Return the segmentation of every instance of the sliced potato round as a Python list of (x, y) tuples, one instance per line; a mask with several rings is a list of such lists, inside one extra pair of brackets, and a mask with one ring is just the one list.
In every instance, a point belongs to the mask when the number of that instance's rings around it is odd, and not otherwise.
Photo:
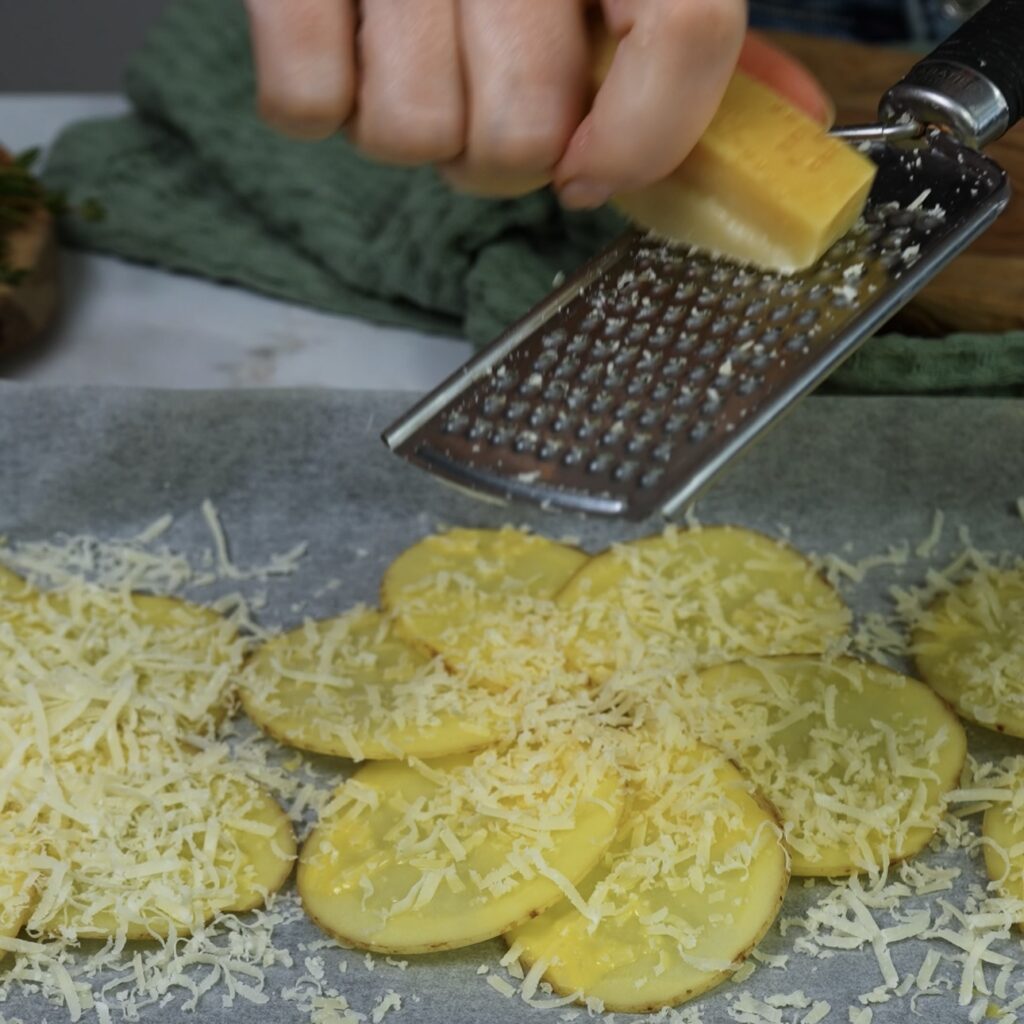
[(986, 728), (1024, 738), (1024, 565), (1009, 570), (985, 569), (938, 598), (931, 607), (921, 614), (912, 631), (912, 649), (920, 676), (967, 719)]
[(983, 850), (987, 873), (1005, 898), (1024, 901), (1024, 758), (1016, 757), (1006, 761), (998, 777), (986, 779), (986, 788), (1000, 788), (1005, 790), (1006, 799), (992, 803), (986, 811), (983, 820), (982, 833), (986, 841)]
[(442, 664), (396, 634), (391, 619), (375, 610), (359, 606), (339, 618), (313, 623), (269, 639), (248, 663), (240, 687), (241, 702), (248, 715), (269, 735), (287, 744), (318, 753), (357, 759), (433, 758), (478, 749), (498, 741), (507, 730), (492, 696), (448, 672)]
[(568, 651), (572, 662), (599, 682), (619, 668), (635, 668), (642, 664), (688, 665), (712, 663), (746, 655), (759, 656), (822, 652), (846, 634), (851, 615), (838, 594), (800, 553), (788, 545), (747, 529), (724, 526), (681, 530), (670, 527), (662, 534), (618, 545), (591, 559), (560, 592), (557, 601), (575, 620), (576, 632)]
[[(0, 837), (0, 938), (15, 938), (30, 916), (35, 900), (35, 872), (26, 866), (26, 860), (31, 850), (31, 843), (21, 840), (10, 832), (8, 823), (2, 822), (0, 826), (4, 833)], [(0, 947), (0, 961), (5, 955), (5, 950)]]
[(382, 584), (382, 607), (396, 615), (398, 627), (404, 635), (441, 654), (449, 665), (472, 682), (499, 690), (566, 670), (552, 598), (589, 557), (578, 549), (508, 527), (499, 530), (459, 529), (427, 537), (402, 553), (387, 569)]
[(166, 937), (172, 930), (184, 936), (220, 912), (241, 912), (259, 906), (288, 879), (296, 854), (294, 834), (287, 816), (265, 789), (230, 768), (228, 762), (213, 763), (205, 756), (180, 754), (173, 764), (154, 764), (127, 774), (103, 769), (84, 770), (78, 778), (65, 771), (61, 782), (74, 818), (65, 813), (56, 821), (45, 822), (40, 831), (61, 866), (61, 878), (41, 881), (40, 890), (45, 892), (27, 924), (30, 932), (49, 935), (73, 932), (80, 938), (105, 938), (121, 935), (133, 940)]
[(600, 999), (609, 1012), (647, 1012), (674, 1005), (698, 995), (726, 980), (768, 930), (779, 911), (789, 880), (787, 854), (774, 813), (752, 794), (752, 786), (722, 754), (697, 742), (680, 751), (645, 742), (628, 808), (616, 839), (579, 891), (585, 906), (577, 908), (567, 899), (505, 934), (510, 947), (560, 994)]
[[(234, 676), (241, 665), (245, 647), (233, 624), (212, 610), (177, 598), (115, 593), (83, 584), (44, 594), (19, 604), (19, 615), (0, 625), (0, 689), (4, 699), (15, 701), (29, 690), (38, 696), (45, 710), (65, 725), (74, 720), (76, 730), (95, 744), (94, 729), (135, 723), (139, 716), (201, 733), (215, 729), (227, 711)], [(69, 733), (63, 747), (68, 751), (75, 740)]]
[(348, 944), (376, 951), (412, 954), (466, 946), (499, 935), (522, 920), (547, 908), (562, 896), (561, 884), (575, 884), (588, 874), (615, 836), (624, 801), (617, 771), (576, 743), (537, 749), (519, 743), (507, 750), (457, 756), (417, 768), (392, 762), (368, 765), (341, 787), (303, 847), (298, 872), (298, 889), (307, 913), (322, 928)]
[(827, 660), (809, 655), (741, 661), (714, 667), (681, 683), (680, 713), (701, 738), (714, 742), (741, 765), (779, 812), (793, 853), (792, 870), (796, 876), (838, 876), (875, 870), (918, 853), (934, 834), (945, 808), (945, 794), (957, 785), (966, 757), (966, 734), (953, 712), (923, 683), (880, 666), (845, 658)]

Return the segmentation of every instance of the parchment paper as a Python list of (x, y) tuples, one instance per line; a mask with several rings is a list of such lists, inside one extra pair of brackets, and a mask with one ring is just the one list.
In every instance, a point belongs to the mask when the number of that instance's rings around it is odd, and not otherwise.
[[(209, 533), (198, 507), (207, 497), (217, 505), (238, 564), (254, 563), (305, 540), (310, 548), (297, 573), (268, 585), (262, 620), (275, 625), (338, 612), (358, 600), (373, 601), (383, 568), (401, 549), (442, 524), (489, 525), (524, 522), (555, 536), (576, 535), (590, 548), (653, 529), (482, 504), (448, 489), (389, 454), (377, 436), (410, 400), (405, 395), (295, 391), (213, 393), (34, 388), (0, 384), (0, 532), (13, 542), (91, 531), (105, 537), (131, 535), (168, 511), (176, 520), (163, 541), (182, 550), (209, 546)], [(857, 558), (908, 538), (914, 544), (928, 533), (936, 507), (945, 510), (948, 525), (938, 553), (956, 548), (953, 525), (964, 523), (979, 546), (1024, 555), (1024, 527), (1014, 503), (1024, 492), (1024, 403), (1010, 400), (819, 398), (808, 400), (706, 497), (698, 511), (703, 522), (731, 521), (776, 533), (787, 526), (799, 548)], [(411, 958), (405, 971), (377, 957), (370, 971), (361, 953), (332, 949), (302, 950), (323, 936), (304, 920), (280, 928), (274, 943), (292, 948), (296, 966), (269, 969), (267, 1005), (225, 1007), (216, 987), (193, 1014), (182, 1012), (179, 1001), (144, 1011), (143, 1020), (224, 1022), (257, 1018), (268, 1024), (311, 1019), (278, 994), (307, 972), (306, 955), (321, 957), (328, 981), (367, 1016), (384, 992), (402, 994), (403, 1007), (384, 1016), (385, 1023), (475, 1024), (557, 1020), (564, 1011), (539, 1011), (497, 995), (476, 972), (479, 964), (494, 966), (506, 947), (498, 941), (445, 955)], [(777, 926), (760, 947), (769, 954), (791, 954), (786, 970), (761, 967), (740, 987), (758, 998), (798, 990), (832, 1005), (828, 1023), (846, 1024), (858, 996), (882, 981), (871, 950), (841, 952), (825, 960), (792, 953), (799, 928), (782, 937)], [(882, 608), (887, 585), (917, 581), (923, 567), (914, 562), (902, 570), (879, 570), (852, 595), (857, 609)], [(16, 994), (0, 1007), (0, 1014), (30, 1022), (66, 1020), (65, 1013), (36, 995)], [(920, 1001), (921, 1019), (941, 1023), (968, 1020), (956, 999), (957, 974), (944, 967), (954, 991)], [(698, 1002), (705, 1024), (727, 1023), (738, 986), (728, 984)], [(788, 895), (782, 916), (799, 915), (829, 892), (826, 882), (806, 888), (798, 881)], [(914, 939), (891, 947), (900, 974), (918, 971), (929, 943)], [(874, 1006), (874, 1024), (911, 1020), (909, 997)], [(928, 854), (962, 866), (961, 888), (984, 881), (979, 862), (963, 854)], [(972, 750), (985, 757), (1015, 751), (1018, 746), (971, 731)], [(807, 1009), (786, 1009), (783, 1021), (800, 1021)], [(343, 585), (312, 598), (329, 580), (339, 577)], [(1009, 955), (1022, 956), (1017, 942), (999, 947)], [(962, 893), (942, 894), (955, 903)]]

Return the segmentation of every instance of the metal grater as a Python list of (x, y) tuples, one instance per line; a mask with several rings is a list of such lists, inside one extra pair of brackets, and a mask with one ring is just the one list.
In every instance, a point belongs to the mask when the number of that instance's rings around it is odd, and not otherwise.
[(882, 124), (836, 132), (861, 144), (879, 169), (862, 221), (811, 269), (791, 275), (768, 273), (632, 232), (618, 240), (386, 431), (383, 439), (399, 455), (480, 496), (637, 520), (659, 511), (668, 516), (690, 503), (728, 463), (833, 370), (990, 224), (1009, 201), (1006, 173), (975, 149), (999, 137), (1021, 116), (1024, 100), (1024, 0), (990, 0), (990, 4), (889, 91), (881, 104)]

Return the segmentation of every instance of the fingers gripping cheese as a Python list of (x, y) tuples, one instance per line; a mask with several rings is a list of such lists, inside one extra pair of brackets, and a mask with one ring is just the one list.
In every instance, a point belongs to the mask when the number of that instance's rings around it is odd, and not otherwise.
[(987, 567), (944, 594), (919, 616), (913, 630), (912, 649), (921, 677), (966, 718), (984, 727), (1024, 738), (1024, 566), (1003, 570)]
[(499, 690), (545, 675), (565, 672), (564, 657), (552, 625), (558, 615), (551, 599), (588, 558), (575, 548), (510, 528), (498, 530), (457, 529), (426, 538), (401, 554), (385, 573), (382, 588), (382, 606), (395, 615), (401, 633), (441, 654), (449, 665), (471, 681)]
[(442, 759), (429, 767), (387, 763), (366, 766), (341, 787), (303, 847), (298, 874), (298, 889), (307, 912), (322, 928), (349, 944), (380, 952), (417, 953), (464, 946), (491, 938), (556, 902), (587, 875), (614, 837), (623, 809), (622, 785), (614, 768), (585, 748), (572, 742), (535, 748), (521, 742), (506, 750)]
[(677, 750), (650, 738), (644, 742), (634, 741), (632, 797), (615, 841), (580, 890), (581, 907), (564, 900), (541, 915), (512, 929), (506, 936), (512, 952), (531, 967), (523, 994), (529, 997), (541, 975), (559, 993), (600, 1000), (607, 1011), (649, 1012), (691, 998), (726, 980), (770, 927), (781, 905), (789, 877), (787, 855), (774, 815), (751, 793), (751, 786), (722, 754), (697, 742)]
[(688, 243), (713, 254), (787, 273), (809, 267), (854, 226), (865, 206), (876, 171), (875, 163), (844, 142), (834, 137), (763, 84), (736, 71), (713, 120), (681, 166), (670, 176), (641, 190), (617, 196), (614, 204), (639, 225), (665, 238)]
[(361, 606), (335, 619), (312, 623), (268, 640), (248, 662), (240, 690), (242, 704), (249, 716), (271, 736), (302, 749), (360, 760), (444, 756), (487, 746), (501, 737), (505, 727), (491, 694), (468, 685), (463, 677), (448, 672), (441, 662), (396, 634), (390, 617)]
[(966, 757), (966, 735), (955, 715), (924, 684), (883, 667), (843, 658), (830, 661), (811, 656), (748, 660), (715, 667), (681, 683), (680, 712), (697, 734), (714, 742), (740, 764), (779, 811), (793, 855), (793, 874), (808, 876), (835, 876), (885, 869), (888, 863), (917, 854), (933, 835), (945, 808), (944, 795), (956, 786)]
[(726, 526), (683, 530), (670, 528), (660, 535), (618, 545), (590, 560), (563, 589), (556, 600), (575, 623), (575, 634), (569, 645), (569, 660), (596, 680), (605, 679), (617, 668), (705, 664), (748, 654), (765, 655), (824, 651), (846, 633), (851, 616), (840, 598), (801, 554), (789, 546), (752, 531)]

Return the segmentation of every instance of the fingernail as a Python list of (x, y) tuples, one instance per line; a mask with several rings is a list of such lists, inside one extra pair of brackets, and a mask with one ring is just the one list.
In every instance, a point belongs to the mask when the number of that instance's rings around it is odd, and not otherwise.
[(583, 178), (569, 181), (559, 191), (559, 199), (563, 206), (574, 209), (584, 209), (600, 207), (612, 197), (612, 189), (605, 184), (587, 179)]

